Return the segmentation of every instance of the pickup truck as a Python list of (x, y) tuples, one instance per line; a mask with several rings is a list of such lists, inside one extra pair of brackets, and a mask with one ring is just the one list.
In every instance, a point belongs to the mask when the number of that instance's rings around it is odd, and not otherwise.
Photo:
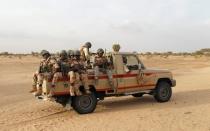
[(98, 101), (103, 100), (107, 97), (120, 96), (126, 96), (131, 95), (134, 97), (141, 97), (146, 94), (152, 95), (157, 102), (165, 102), (169, 101), (172, 95), (172, 87), (176, 86), (176, 82), (173, 78), (172, 74), (169, 70), (157, 69), (152, 69), (146, 68), (140, 59), (138, 54), (134, 53), (108, 53), (106, 55), (113, 68), (111, 69), (113, 78), (113, 86), (110, 86), (109, 80), (107, 74), (101, 73), (97, 83), (95, 81), (94, 72), (93, 68), (88, 70), (88, 80), (87, 82), (89, 86), (89, 93), (87, 94), (83, 85), (82, 84), (79, 91), (83, 92), (81, 96), (73, 96), (75, 97), (70, 96), (69, 89), (70, 84), (68, 77), (64, 77), (58, 81), (56, 87), (52, 88), (51, 83), (51, 78), (45, 78), (43, 85), (43, 94), (41, 98), (48, 97), (48, 100), (52, 100), (65, 106), (69, 103), (75, 111), (81, 114), (93, 113), (96, 108)]

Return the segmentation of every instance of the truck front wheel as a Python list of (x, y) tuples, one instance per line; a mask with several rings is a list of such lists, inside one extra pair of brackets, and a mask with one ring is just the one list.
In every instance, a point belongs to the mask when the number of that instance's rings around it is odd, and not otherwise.
[(74, 97), (73, 100), (72, 106), (76, 112), (78, 112), (80, 114), (86, 114), (94, 112), (95, 109), (97, 104), (97, 99), (95, 95), (96, 94), (90, 93), (92, 94), (87, 94), (79, 96)]
[(171, 86), (167, 81), (162, 81), (160, 82), (159, 82), (155, 90), (154, 99), (155, 97), (156, 101), (161, 102), (165, 102), (169, 101), (172, 95), (172, 91)]

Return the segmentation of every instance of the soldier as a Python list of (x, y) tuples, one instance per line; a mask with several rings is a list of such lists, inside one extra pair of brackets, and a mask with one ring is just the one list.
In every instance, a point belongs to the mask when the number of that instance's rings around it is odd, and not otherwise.
[(67, 54), (68, 54), (68, 58), (70, 62), (73, 60), (73, 55), (74, 51), (73, 50), (69, 50)]
[(83, 61), (87, 61), (87, 64), (90, 60), (90, 55), (91, 57), (90, 50), (91, 46), (92, 48), (92, 44), (90, 42), (86, 42), (80, 49), (81, 58)]
[(42, 94), (42, 89), (43, 79), (46, 77), (50, 77), (48, 76), (52, 75), (53, 70), (53, 66), (55, 63), (55, 59), (52, 58), (50, 53), (48, 51), (44, 50), (43, 51), (42, 49), (41, 54), (43, 58), (43, 60), (41, 60), (40, 65), (38, 71), (34, 74), (33, 79), (33, 86), (32, 84), (33, 89), (30, 91), (31, 93), (35, 92), (35, 96), (38, 96)]
[(52, 87), (55, 87), (57, 82), (58, 82), (58, 80), (65, 76), (67, 76), (68, 73), (70, 69), (68, 58), (67, 52), (64, 50), (62, 50), (59, 55), (59, 59), (55, 65), (54, 68), (55, 66), (55, 71), (53, 77), (52, 83)]
[(114, 88), (113, 82), (113, 78), (112, 73), (109, 67), (110, 67), (110, 65), (107, 59), (104, 55), (104, 50), (100, 48), (100, 49), (97, 50), (97, 55), (95, 56), (94, 65), (93, 63), (95, 74), (95, 79), (97, 84), (99, 78), (98, 78), (99, 76), (99, 72), (102, 72), (107, 74), (108, 75), (109, 83), (112, 88)]
[(79, 89), (79, 88), (82, 84), (85, 88), (87, 92), (85, 93), (89, 93), (88, 91), (89, 89), (87, 85), (86, 84), (87, 78), (88, 80), (86, 71), (83, 61), (81, 61), (80, 57), (81, 55), (79, 50), (75, 50), (77, 51), (74, 51), (74, 56), (72, 61), (71, 64), (70, 68), (71, 68), (69, 73), (70, 79), (70, 95), (73, 96), (78, 95), (82, 95)]
[(127, 65), (127, 60), (126, 56), (121, 57), (123, 58), (123, 67), (125, 72), (128, 73), (130, 72), (130, 70)]

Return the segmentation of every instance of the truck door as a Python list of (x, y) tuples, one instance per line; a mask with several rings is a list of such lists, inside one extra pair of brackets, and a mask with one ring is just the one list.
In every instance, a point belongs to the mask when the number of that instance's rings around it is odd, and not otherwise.
[(124, 89), (125, 89), (124, 91), (128, 92), (132, 92), (140, 90), (141, 85), (141, 81), (139, 81), (139, 76), (140, 72), (139, 67), (139, 62), (138, 58), (134, 55), (130, 54), (132, 55), (125, 55), (121, 57), (123, 57), (124, 75), (125, 73), (124, 82), (125, 86)]

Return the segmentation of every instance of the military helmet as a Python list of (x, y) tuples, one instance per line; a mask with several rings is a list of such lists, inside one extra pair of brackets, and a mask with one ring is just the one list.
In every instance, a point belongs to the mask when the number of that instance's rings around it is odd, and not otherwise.
[(40, 54), (43, 56), (46, 55), (50, 55), (50, 53), (46, 50), (42, 50)]
[(121, 48), (119, 44), (114, 44), (112, 47), (115, 52), (119, 52), (120, 48)]
[(63, 49), (60, 53), (60, 56), (67, 57), (67, 52), (64, 50)]
[(104, 54), (104, 50), (101, 48), (100, 47), (97, 51), (97, 54), (101, 54), (99, 53)]
[(75, 50), (73, 53), (74, 56), (80, 56), (81, 54), (79, 50)]
[(72, 50), (68, 50), (68, 56), (73, 56), (74, 55), (74, 51)]
[(86, 42), (85, 45), (85, 47), (90, 48), (92, 47), (92, 44), (90, 42)]

